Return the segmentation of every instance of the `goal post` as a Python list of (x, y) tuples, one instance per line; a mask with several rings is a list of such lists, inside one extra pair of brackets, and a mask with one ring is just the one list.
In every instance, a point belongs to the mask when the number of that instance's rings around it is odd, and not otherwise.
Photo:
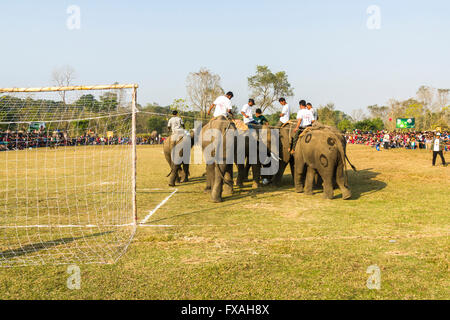
[(138, 85), (134, 84), (117, 85), (29, 88), (0, 88), (0, 267), (52, 264), (93, 263), (114, 263), (127, 249), (136, 231), (137, 223), (136, 188), (136, 133), (137, 93)]

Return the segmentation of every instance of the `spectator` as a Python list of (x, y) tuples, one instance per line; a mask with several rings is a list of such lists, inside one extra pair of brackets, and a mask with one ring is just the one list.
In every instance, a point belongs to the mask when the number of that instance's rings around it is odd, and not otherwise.
[(436, 165), (436, 161), (438, 154), (441, 158), (442, 164), (443, 166), (447, 166), (443, 153), (444, 148), (444, 144), (442, 139), (441, 138), (441, 134), (439, 133), (437, 133), (434, 140), (433, 141), (433, 160), (432, 165), (434, 166)]

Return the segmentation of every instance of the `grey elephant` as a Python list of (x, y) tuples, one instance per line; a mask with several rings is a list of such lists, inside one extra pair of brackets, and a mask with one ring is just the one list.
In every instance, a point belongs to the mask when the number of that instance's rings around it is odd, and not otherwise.
[[(248, 180), (249, 170), (252, 169), (253, 181), (252, 188), (257, 189), (261, 187), (261, 169), (262, 165), (260, 157), (260, 148), (264, 147), (266, 150), (270, 150), (270, 130), (269, 126), (260, 126), (254, 125), (252, 129), (244, 132), (239, 130), (237, 132), (238, 138), (244, 139), (245, 145), (244, 156), (239, 159), (243, 161), (237, 161), (238, 175), (236, 182), (236, 186), (243, 187), (243, 181)], [(266, 137), (265, 142), (262, 136), (266, 132)], [(253, 143), (256, 148), (249, 146)], [(238, 146), (238, 140), (234, 141)], [(252, 158), (257, 161), (249, 161)]]
[[(347, 200), (351, 198), (351, 192), (348, 186), (348, 177), (346, 171), (346, 162), (348, 158), (346, 154), (346, 141), (344, 136), (336, 129), (318, 124), (307, 130), (302, 134), (295, 147), (295, 153), (294, 157), (295, 161), (294, 180), (296, 192), (301, 193), (312, 194), (314, 181), (318, 174), (323, 182), (324, 197), (328, 199), (333, 199), (334, 195), (334, 182), (341, 189), (343, 200)], [(355, 172), (355, 167), (349, 162)]]
[(297, 124), (293, 122), (288, 122), (279, 129), (279, 167), (278, 171), (276, 175), (272, 177), (272, 183), (277, 187), (281, 186), (281, 182), (285, 171), (289, 164), (291, 171), (293, 179), (294, 177), (294, 157), (289, 150), (291, 147), (292, 140), (294, 136), (294, 130)]
[[(205, 191), (211, 193), (211, 200), (216, 203), (223, 201), (223, 195), (229, 195), (233, 193), (233, 165), (235, 158), (231, 161), (227, 161), (227, 134), (229, 131), (233, 132), (231, 139), (235, 139), (234, 133), (236, 129), (236, 126), (224, 116), (220, 116), (211, 120), (210, 122), (203, 127), (201, 131), (202, 141), (202, 148), (206, 161), (206, 187)], [(218, 136), (213, 135), (218, 133)]]
[[(165, 140), (163, 145), (163, 149), (166, 160), (169, 165), (171, 170), (168, 176), (169, 178), (169, 186), (174, 187), (178, 183), (185, 183), (189, 181), (190, 150), (191, 150), (194, 144), (194, 135), (191, 130), (190, 136), (186, 135), (172, 135)], [(177, 161), (178, 163), (174, 163), (173, 155), (177, 151), (180, 153), (178, 155), (183, 161)], [(184, 157), (183, 150), (189, 150), (189, 154)], [(189, 159), (189, 161), (184, 161), (185, 159)], [(177, 146), (177, 150), (173, 149)]]

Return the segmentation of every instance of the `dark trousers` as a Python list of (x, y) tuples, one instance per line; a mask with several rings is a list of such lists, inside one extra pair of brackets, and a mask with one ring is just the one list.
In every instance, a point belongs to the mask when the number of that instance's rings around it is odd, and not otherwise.
[(445, 158), (444, 159), (443, 151), (433, 151), (433, 166), (437, 165), (436, 164), (436, 160), (438, 155), (441, 157), (442, 163), (445, 167), (446, 163)]
[(297, 144), (298, 140), (300, 136), (306, 128), (313, 126), (311, 125), (308, 126), (304, 128), (301, 128), (300, 126), (299, 130), (295, 133), (292, 143), (291, 150), (295, 150), (295, 148)]

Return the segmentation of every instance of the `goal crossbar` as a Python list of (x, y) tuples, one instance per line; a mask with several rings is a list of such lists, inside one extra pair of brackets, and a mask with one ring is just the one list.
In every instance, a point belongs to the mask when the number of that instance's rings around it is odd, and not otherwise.
[(123, 85), (107, 85), (85, 86), (76, 86), (56, 87), (52, 87), (30, 88), (0, 88), (0, 92), (30, 92), (46, 92), (65, 91), (69, 91), (92, 90), (97, 90), (120, 89), (137, 89), (139, 86), (136, 84), (125, 84)]

